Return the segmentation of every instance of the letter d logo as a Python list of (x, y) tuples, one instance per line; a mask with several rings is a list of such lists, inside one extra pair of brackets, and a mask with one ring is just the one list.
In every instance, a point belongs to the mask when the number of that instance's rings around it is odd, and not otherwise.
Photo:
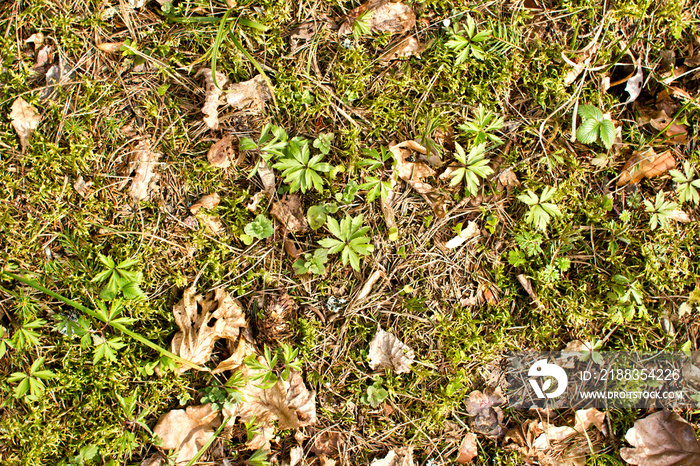
[[(563, 394), (566, 389), (568, 382), (568, 378), (565, 371), (559, 365), (547, 363), (547, 359), (542, 359), (535, 362), (530, 368), (528, 372), (528, 376), (533, 377), (549, 377), (541, 387), (537, 381), (530, 379), (529, 381), (536, 394), (540, 399), (557, 397)], [(557, 383), (557, 389), (550, 393), (548, 391), (552, 385), (552, 377)]]

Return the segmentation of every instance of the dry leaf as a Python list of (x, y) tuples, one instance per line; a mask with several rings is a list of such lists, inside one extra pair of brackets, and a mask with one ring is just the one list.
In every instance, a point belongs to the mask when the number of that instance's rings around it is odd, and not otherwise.
[(145, 459), (141, 462), (140, 466), (162, 466), (164, 462), (163, 458), (158, 454), (156, 453)]
[(209, 210), (214, 209), (220, 202), (220, 197), (218, 193), (215, 193), (203, 196), (197, 201), (191, 205), (189, 209), (192, 214), (196, 214), (199, 209), (202, 208)]
[(369, 11), (363, 18), (371, 32), (378, 32), (394, 34), (402, 34), (408, 31), (414, 27), (416, 22), (415, 14), (409, 6), (401, 2), (392, 2), (385, 0), (369, 0), (351, 11), (348, 20), (341, 25), (338, 33), (341, 35), (346, 35), (352, 32), (352, 26), (354, 19)]
[(22, 97), (18, 97), (11, 106), (10, 118), (13, 126), (20, 139), (22, 150), (24, 152), (28, 146), (30, 138), (38, 126), (41, 119), (40, 114), (36, 111), (34, 107), (27, 102)]
[(258, 169), (258, 175), (260, 176), (263, 186), (263, 192), (270, 197), (274, 195), (276, 188), (276, 181), (275, 177), (274, 172), (267, 164), (264, 160), (261, 160)]
[(477, 438), (474, 433), (469, 432), (465, 435), (463, 440), (458, 450), (458, 456), (456, 462), (460, 464), (466, 464), (472, 461), (478, 454)]
[[(219, 288), (205, 295), (197, 295), (195, 288), (191, 286), (184, 291), (183, 297), (175, 306), (173, 310), (175, 321), (180, 330), (172, 339), (172, 351), (179, 356), (196, 364), (206, 363), (210, 358), (216, 341), (222, 338), (234, 340), (238, 337), (241, 329), (247, 326), (243, 310), (238, 300), (231, 298), (225, 291)], [(190, 369), (185, 366), (178, 369), (180, 373)]]
[(242, 332), (239, 342), (235, 343), (231, 340), (228, 340), (229, 348), (231, 351), (231, 356), (219, 364), (212, 372), (214, 374), (222, 373), (222, 372), (239, 369), (245, 358), (252, 354), (256, 354), (254, 346), (247, 341), (249, 340), (242, 335), (246, 332)]
[(668, 219), (676, 221), (682, 223), (688, 223), (691, 221), (690, 217), (687, 212), (684, 211), (680, 209), (675, 209), (669, 213), (667, 217)]
[(499, 191), (505, 188), (509, 191), (512, 187), (516, 187), (520, 185), (519, 181), (516, 174), (514, 173), (512, 169), (508, 169), (498, 174), (497, 179), (497, 187)]
[(73, 186), (75, 190), (80, 196), (84, 198), (90, 193), (90, 189), (93, 183), (91, 182), (85, 182), (81, 174), (75, 182)]
[(253, 79), (232, 85), (226, 94), (226, 102), (237, 110), (245, 110), (255, 114), (260, 113), (264, 110), (265, 101), (266, 102), (273, 98), (267, 83), (262, 75), (256, 75)]
[(380, 57), (380, 61), (385, 63), (392, 60), (404, 58), (412, 56), (419, 56), (426, 48), (426, 44), (421, 44), (414, 36), (410, 36), (407, 38), (402, 40), (396, 45), (390, 48)]
[(544, 308), (533, 288), (528, 277), (523, 274), (520, 274), (516, 277), (524, 289), (530, 297), (540, 310), (543, 310)]
[(503, 435), (504, 431), (502, 424), (503, 420), (503, 414), (498, 405), (502, 404), (505, 400), (500, 387), (487, 387), (483, 392), (476, 390), (470, 393), (465, 403), (465, 407), (470, 416), (469, 423), (472, 429), (485, 435), (490, 438), (497, 438)]
[(396, 450), (391, 449), (384, 458), (371, 461), (370, 466), (414, 466), (413, 457), (413, 447), (409, 447)]
[(172, 410), (161, 418), (153, 430), (154, 434), (164, 440), (161, 448), (168, 450), (179, 450), (175, 462), (179, 465), (187, 463), (195, 456), (197, 452), (211, 437), (221, 423), (219, 413), (211, 409), (211, 404), (196, 406), (191, 406), (184, 409)]
[(375, 270), (365, 282), (362, 287), (360, 291), (354, 300), (357, 303), (365, 299), (371, 292), (373, 287), (380, 278), (387, 278), (385, 272), (381, 270)]
[(235, 150), (233, 146), (233, 140), (231, 136), (225, 136), (210, 147), (207, 156), (208, 161), (213, 165), (220, 168), (226, 168), (230, 166), (235, 154)]
[(201, 68), (194, 77), (198, 77), (204, 74), (205, 82), (205, 102), (201, 112), (205, 115), (203, 120), (209, 129), (217, 130), (219, 126), (218, 113), (218, 107), (220, 104), (220, 99), (223, 92), (222, 88), (229, 81), (225, 74), (216, 72), (216, 85), (212, 76), (212, 70), (208, 68)]
[(119, 52), (124, 44), (124, 42), (117, 42), (113, 43), (104, 43), (96, 44), (96, 47), (101, 51), (107, 53), (115, 53)]
[[(235, 405), (232, 410), (223, 410), (225, 417), (239, 418), (241, 422), (248, 422), (254, 417), (261, 432), (245, 445), (252, 449), (264, 448), (269, 449), (269, 442), (274, 433), (274, 421), (278, 419), (278, 426), (281, 430), (298, 428), (315, 424), (316, 420), (315, 392), (307, 389), (299, 372), (292, 370), (287, 381), (280, 380), (272, 387), (264, 390), (256, 385), (260, 382), (250, 379), (257, 373), (242, 365), (240, 370), (249, 382), (240, 390), (245, 401)], [(260, 364), (265, 364), (264, 358), (259, 358)]]
[(262, 192), (257, 192), (253, 197), (250, 203), (247, 204), (246, 207), (251, 213), (255, 213), (259, 204), (264, 197), (264, 193)]
[(453, 249), (461, 245), (466, 241), (479, 235), (480, 231), (478, 224), (474, 221), (469, 221), (469, 222), (466, 228), (462, 230), (459, 234), (446, 243), (445, 246), (448, 249)]
[(643, 152), (635, 151), (632, 156), (625, 164), (617, 182), (618, 187), (630, 183), (638, 183), (644, 178), (650, 178), (664, 173), (674, 167), (676, 162), (669, 149), (658, 155), (650, 148)]
[(210, 233), (217, 235), (223, 234), (225, 231), (225, 225), (221, 217), (217, 216), (203, 215), (199, 215), (198, 217), (202, 222), (206, 230)]
[(307, 41), (312, 39), (316, 32), (316, 21), (308, 21), (301, 24), (296, 28), (292, 32), (290, 36), (290, 50), (292, 55), (296, 53), (300, 48), (300, 44)]
[(400, 341), (392, 334), (383, 330), (380, 326), (370, 344), (369, 351), (369, 363), (372, 370), (389, 368), (394, 370), (397, 373), (406, 373), (410, 372), (410, 366), (414, 359), (414, 354), (413, 350)]
[[(410, 185), (420, 194), (428, 194), (433, 192), (434, 188), (423, 180), (430, 177), (434, 177), (436, 173), (425, 161), (418, 161), (412, 151), (408, 147), (415, 148), (419, 153), (421, 148), (423, 149), (422, 153), (425, 154), (425, 149), (411, 141), (405, 141), (405, 142), (392, 146), (388, 149), (396, 156), (396, 173), (399, 177)], [(415, 162), (410, 160), (416, 160)]]
[(35, 50), (43, 45), (45, 38), (45, 36), (40, 32), (32, 34), (28, 39), (25, 40), (25, 44), (27, 44), (31, 43), (35, 46)]
[(302, 210), (299, 196), (295, 194), (287, 195), (282, 199), (274, 203), (270, 212), (274, 215), (287, 231), (293, 233), (308, 231), (308, 224), (305, 216)]
[(149, 141), (145, 140), (141, 140), (136, 148), (130, 155), (129, 172), (136, 171), (128, 194), (134, 199), (138, 201), (149, 198), (149, 189), (155, 175), (155, 168), (159, 158), (160, 154), (152, 150)]
[(635, 448), (622, 448), (620, 452), (623, 459), (630, 464), (642, 466), (695, 466), (700, 464), (700, 442), (696, 439), (693, 427), (675, 413), (667, 410), (663, 410), (636, 421), (633, 427), (626, 432), (625, 439)]
[[(674, 114), (675, 103), (670, 97), (657, 99), (657, 104), (659, 109), (652, 111), (641, 106), (638, 106), (639, 112), (639, 116), (637, 120), (640, 125), (644, 125), (648, 124), (657, 131), (661, 131), (665, 129), (665, 136), (668, 137), (670, 142), (679, 143), (687, 143), (687, 126), (682, 123), (678, 123), (669, 116), (669, 113)], [(661, 93), (659, 97), (663, 97)]]
[(339, 450), (340, 438), (340, 434), (337, 432), (330, 432), (326, 431), (316, 437), (311, 448), (311, 451), (318, 455), (333, 456), (337, 454)]

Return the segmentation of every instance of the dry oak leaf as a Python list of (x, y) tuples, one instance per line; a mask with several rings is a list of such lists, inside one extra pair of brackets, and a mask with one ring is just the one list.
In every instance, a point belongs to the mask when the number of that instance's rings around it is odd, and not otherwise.
[(394, 34), (402, 34), (408, 31), (414, 27), (416, 22), (416, 16), (412, 9), (407, 5), (401, 2), (393, 2), (385, 0), (370, 0), (349, 12), (349, 18), (340, 26), (339, 35), (346, 35), (352, 32), (352, 26), (355, 19), (369, 11), (369, 12), (363, 19), (367, 24), (371, 32), (378, 32)]
[(414, 466), (413, 455), (413, 447), (406, 448), (402, 448), (395, 450), (391, 449), (383, 459), (376, 459), (371, 462), (369, 466)]
[(300, 199), (298, 195), (293, 194), (292, 195), (288, 195), (272, 204), (271, 214), (285, 227), (286, 231), (293, 233), (308, 231), (308, 224), (305, 216), (302, 210)]
[(216, 207), (220, 202), (220, 197), (218, 193), (214, 193), (203, 196), (193, 204), (191, 205), (189, 209), (192, 214), (196, 214), (199, 209), (202, 208), (210, 210)]
[(154, 434), (164, 440), (161, 448), (168, 450), (179, 450), (175, 462), (179, 465), (187, 463), (195, 456), (197, 452), (212, 436), (221, 423), (218, 411), (213, 411), (210, 404), (196, 406), (191, 406), (184, 409), (173, 410), (162, 416), (153, 430)]
[(233, 140), (231, 136), (225, 136), (211, 146), (207, 154), (207, 158), (210, 163), (216, 167), (221, 168), (226, 168), (230, 166), (235, 154), (235, 150), (233, 146)]
[(642, 152), (635, 151), (632, 156), (625, 164), (617, 182), (618, 187), (631, 183), (638, 183), (644, 178), (650, 178), (662, 174), (675, 167), (676, 162), (670, 150), (665, 151), (658, 155), (650, 148)]
[(339, 432), (333, 432), (325, 431), (318, 435), (314, 440), (311, 451), (317, 455), (334, 456), (339, 452), (339, 446), (341, 438)]
[(230, 87), (226, 94), (226, 100), (229, 105), (238, 110), (245, 110), (251, 113), (261, 113), (264, 109), (265, 103), (273, 97), (267, 83), (262, 75), (258, 75), (250, 80), (234, 84)]
[(410, 366), (413, 362), (414, 358), (414, 351), (402, 342), (392, 334), (383, 330), (380, 326), (370, 344), (369, 351), (369, 365), (373, 370), (391, 368), (397, 373), (407, 373), (411, 371)]
[[(299, 372), (292, 370), (287, 381), (280, 380), (269, 389), (261, 388), (258, 381), (251, 379), (257, 372), (242, 365), (240, 370), (243, 376), (247, 378), (248, 382), (240, 391), (244, 400), (234, 406), (232, 410), (223, 409), (224, 417), (239, 418), (241, 422), (249, 422), (254, 416), (260, 432), (246, 444), (250, 449), (269, 448), (269, 443), (274, 435), (274, 421), (278, 420), (279, 430), (295, 429), (315, 424), (317, 420), (316, 413), (315, 392), (307, 389)], [(264, 358), (259, 358), (260, 363), (265, 364)]]
[(477, 438), (474, 433), (469, 432), (465, 435), (463, 440), (458, 450), (458, 456), (456, 462), (460, 464), (466, 464), (472, 461), (478, 454)]
[(38, 126), (41, 119), (40, 115), (30, 103), (26, 102), (21, 96), (12, 103), (11, 110), (9, 117), (14, 128), (20, 140), (23, 153), (28, 146), (30, 138)]
[(643, 466), (695, 466), (700, 464), (700, 441), (696, 438), (693, 427), (675, 413), (667, 410), (663, 410), (636, 421), (633, 427), (626, 432), (625, 439), (635, 448), (622, 448), (620, 452), (622, 458), (629, 464)]
[(129, 190), (129, 195), (134, 199), (138, 201), (149, 198), (149, 189), (155, 175), (155, 168), (159, 158), (160, 154), (152, 150), (149, 141), (145, 140), (141, 140), (136, 148), (130, 155), (129, 172), (136, 171)]
[(673, 109), (668, 104), (668, 99), (664, 99), (658, 103), (658, 107), (665, 107), (654, 111), (638, 106), (640, 114), (637, 121), (640, 125), (644, 125), (648, 124), (657, 131), (661, 131), (665, 129), (665, 136), (670, 137), (670, 142), (679, 143), (687, 143), (687, 126), (682, 123), (678, 123), (670, 117), (668, 113), (673, 113)]
[(470, 416), (469, 421), (471, 428), (475, 431), (483, 434), (490, 438), (497, 438), (503, 435), (504, 429), (502, 425), (503, 419), (503, 415), (502, 411), (498, 406), (505, 401), (502, 391), (499, 387), (487, 387), (483, 392), (476, 390), (470, 393), (465, 403), (466, 409)]
[[(217, 289), (204, 295), (197, 294), (195, 287), (191, 286), (184, 291), (183, 297), (175, 306), (173, 310), (175, 321), (180, 330), (172, 339), (172, 351), (181, 357), (199, 365), (207, 362), (210, 358), (216, 342), (222, 338), (233, 340), (237, 339), (241, 329), (247, 326), (243, 310), (239, 301), (231, 297), (223, 289)], [(178, 369), (179, 374), (190, 368), (185, 366)]]
[(205, 102), (201, 112), (205, 115), (203, 120), (209, 129), (217, 130), (219, 126), (218, 113), (218, 107), (220, 104), (220, 100), (223, 93), (222, 88), (228, 82), (228, 78), (222, 73), (216, 72), (216, 84), (212, 75), (212, 70), (208, 68), (201, 68), (194, 77), (198, 77), (203, 74), (205, 78)]
[(390, 147), (389, 150), (395, 155), (396, 161), (396, 175), (410, 185), (420, 194), (428, 194), (434, 192), (434, 187), (424, 181), (425, 179), (436, 176), (436, 171), (423, 161), (413, 161), (415, 156), (412, 153), (412, 149), (420, 153), (425, 154), (427, 150), (413, 141), (405, 141), (401, 143)]

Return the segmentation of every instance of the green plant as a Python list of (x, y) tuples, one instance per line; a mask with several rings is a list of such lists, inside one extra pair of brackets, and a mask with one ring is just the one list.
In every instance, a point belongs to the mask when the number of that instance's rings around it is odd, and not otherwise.
[(355, 196), (359, 190), (358, 184), (353, 180), (349, 180), (345, 186), (342, 192), (336, 193), (335, 197), (337, 201), (343, 204), (348, 204), (353, 201)]
[(200, 400), (202, 404), (211, 403), (213, 410), (220, 410), (225, 409), (230, 411), (234, 409), (235, 405), (241, 402), (243, 398), (242, 394), (236, 389), (225, 386), (210, 386), (203, 389), (204, 396)]
[(529, 209), (525, 217), (527, 223), (542, 231), (545, 231), (552, 218), (561, 216), (562, 214), (558, 206), (554, 203), (550, 202), (556, 193), (555, 187), (545, 187), (539, 197), (532, 191), (528, 190), (526, 194), (519, 195), (517, 198), (529, 206)]
[(578, 115), (583, 120), (576, 133), (578, 141), (585, 144), (591, 144), (597, 141), (601, 141), (606, 149), (610, 149), (614, 143), (616, 132), (615, 127), (612, 121), (604, 116), (601, 110), (591, 105), (582, 105), (578, 107)]
[[(31, 322), (26, 322), (19, 328), (15, 332), (11, 339), (11, 344), (10, 346), (20, 351), (39, 345), (39, 341), (40, 335), (36, 332), (34, 330), (45, 326), (47, 322), (42, 319), (36, 319)], [(4, 347), (0, 347), (0, 352), (4, 353)]]
[(315, 231), (325, 225), (328, 215), (337, 212), (338, 206), (334, 203), (323, 203), (325, 204), (314, 205), (309, 207), (307, 211), (307, 219), (311, 228)]
[(306, 253), (303, 258), (299, 258), (293, 263), (293, 267), (296, 273), (300, 275), (311, 273), (316, 275), (320, 275), (326, 273), (325, 265), (328, 259), (327, 254), (328, 250), (321, 248), (314, 250), (314, 253)]
[(151, 434), (153, 433), (146, 423), (146, 419), (151, 411), (151, 408), (147, 407), (139, 412), (137, 414), (136, 410), (138, 398), (138, 387), (132, 395), (122, 397), (119, 393), (115, 393), (122, 413), (128, 424), (132, 425), (136, 425), (142, 428)]
[(15, 389), (15, 398), (24, 398), (30, 401), (38, 401), (45, 391), (45, 386), (43, 381), (57, 376), (50, 370), (42, 369), (45, 359), (43, 356), (33, 362), (28, 372), (13, 372), (8, 379), (8, 383), (19, 383)]
[(374, 171), (380, 168), (384, 168), (387, 161), (392, 161), (395, 155), (382, 146), (379, 151), (375, 149), (369, 149), (365, 148), (361, 151), (365, 157), (358, 162), (358, 165), (365, 168), (370, 171)]
[(96, 275), (91, 281), (98, 284), (108, 282), (100, 292), (100, 298), (105, 301), (112, 301), (121, 292), (125, 299), (134, 299), (146, 297), (144, 293), (139, 286), (143, 276), (141, 272), (137, 270), (128, 270), (138, 264), (138, 259), (128, 259), (116, 264), (111, 257), (98, 254), (99, 261), (107, 268)]
[(501, 138), (492, 133), (503, 128), (504, 118), (495, 114), (480, 104), (474, 117), (465, 123), (458, 126), (458, 129), (464, 133), (469, 138), (473, 139), (474, 144), (481, 144), (490, 141), (496, 144), (502, 144), (503, 142)]
[(427, 119), (425, 128), (421, 137), (420, 142), (426, 149), (426, 157), (430, 157), (432, 153), (435, 153), (438, 157), (442, 157), (442, 146), (438, 142), (433, 139), (433, 135), (437, 130), (441, 128), (440, 121), (437, 119), (430, 118)]
[(683, 167), (684, 172), (677, 170), (670, 170), (669, 173), (672, 177), (673, 181), (678, 184), (675, 189), (679, 196), (679, 200), (681, 204), (689, 201), (695, 204), (700, 204), (700, 194), (698, 191), (700, 188), (700, 179), (694, 179), (695, 175), (695, 170), (690, 161), (685, 161)]
[(491, 35), (492, 30), (485, 30), (477, 32), (475, 21), (470, 16), (466, 16), (466, 24), (463, 29), (465, 35), (463, 35), (459, 24), (455, 23), (453, 29), (449, 31), (451, 38), (445, 45), (456, 53), (456, 65), (464, 63), (471, 56), (479, 60), (484, 60), (486, 57), (486, 53), (480, 44), (487, 40)]
[(347, 215), (340, 223), (332, 217), (328, 217), (327, 224), (328, 230), (337, 238), (325, 238), (319, 241), (320, 245), (327, 249), (330, 254), (341, 252), (341, 256), (343, 265), (350, 264), (356, 271), (360, 271), (360, 256), (368, 255), (375, 249), (370, 243), (370, 239), (364, 235), (369, 231), (369, 227), (362, 226), (363, 220), (362, 213), (354, 218)]
[(670, 221), (669, 215), (677, 208), (677, 204), (674, 202), (665, 200), (665, 193), (662, 191), (658, 191), (654, 203), (648, 200), (644, 200), (646, 211), (651, 214), (650, 223), (651, 230), (655, 230), (659, 225), (663, 228), (668, 228)]
[(313, 147), (319, 150), (323, 155), (327, 155), (330, 151), (332, 142), (334, 138), (334, 133), (323, 133), (316, 138), (313, 143)]
[(363, 36), (370, 34), (370, 28), (368, 22), (372, 15), (374, 11), (367, 9), (355, 18), (352, 24), (352, 29), (353, 35), (357, 40)]
[(331, 165), (327, 163), (322, 163), (323, 154), (316, 155), (311, 158), (308, 140), (299, 138), (293, 138), (289, 143), (285, 152), (285, 156), (279, 159), (279, 161), (273, 165), (273, 168), (283, 171), (284, 181), (290, 184), (290, 192), (293, 193), (299, 190), (303, 193), (312, 188), (322, 193), (324, 182), (319, 173), (327, 172), (331, 171)]
[(374, 408), (378, 407), (386, 400), (388, 396), (388, 392), (384, 389), (379, 381), (375, 381), (373, 384), (367, 387), (366, 393), (362, 395), (360, 401), (364, 404), (370, 405)]
[(268, 238), (274, 234), (274, 229), (272, 223), (265, 215), (259, 214), (253, 221), (247, 224), (244, 228), (245, 234), (251, 238), (262, 240)]
[(261, 447), (252, 454), (245, 462), (251, 466), (269, 466), (270, 463), (267, 460), (268, 455), (268, 451)]
[(455, 147), (456, 151), (454, 155), (456, 160), (460, 162), (462, 166), (454, 170), (451, 175), (450, 185), (455, 186), (464, 181), (465, 185), (465, 195), (472, 196), (477, 194), (480, 182), (480, 178), (484, 178), (494, 173), (493, 169), (487, 165), (491, 161), (485, 157), (486, 144), (482, 143), (475, 146), (471, 149), (467, 156), (464, 150), (459, 143), (455, 143)]
[(288, 143), (288, 136), (286, 132), (283, 128), (270, 124), (266, 124), (262, 129), (257, 143), (251, 139), (246, 137), (241, 138), (239, 144), (239, 150), (251, 150), (258, 151), (259, 155), (267, 162), (274, 156), (283, 157)]
[[(292, 347), (286, 344), (281, 344), (274, 355), (269, 347), (265, 345), (263, 356), (264, 362), (260, 362), (256, 354), (252, 354), (244, 359), (244, 364), (250, 369), (257, 372), (250, 376), (251, 380), (259, 381), (258, 387), (264, 389), (268, 389), (274, 386), (279, 380), (287, 381), (291, 373), (291, 370), (301, 371), (301, 361), (297, 359), (299, 350)], [(277, 369), (278, 361), (281, 362), (282, 367), (281, 371)]]

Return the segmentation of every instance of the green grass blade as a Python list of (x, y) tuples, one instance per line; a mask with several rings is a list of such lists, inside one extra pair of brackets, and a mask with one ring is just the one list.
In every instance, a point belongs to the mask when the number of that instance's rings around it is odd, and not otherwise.
[(227, 417), (218, 428), (211, 437), (200, 449), (194, 457), (188, 462), (186, 466), (193, 466), (212, 444), (227, 424), (230, 421), (231, 417)]

